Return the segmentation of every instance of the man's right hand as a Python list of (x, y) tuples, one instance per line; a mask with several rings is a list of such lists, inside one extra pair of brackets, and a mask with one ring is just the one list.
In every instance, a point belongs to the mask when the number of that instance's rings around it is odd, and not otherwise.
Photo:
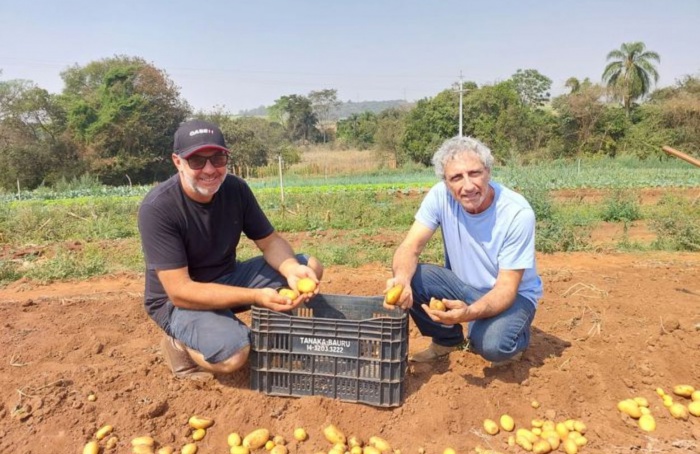
[(255, 304), (261, 307), (276, 311), (284, 312), (285, 311), (290, 311), (309, 299), (307, 294), (302, 294), (293, 300), (291, 300), (281, 295), (275, 290), (271, 288), (264, 288), (259, 290), (256, 296)]

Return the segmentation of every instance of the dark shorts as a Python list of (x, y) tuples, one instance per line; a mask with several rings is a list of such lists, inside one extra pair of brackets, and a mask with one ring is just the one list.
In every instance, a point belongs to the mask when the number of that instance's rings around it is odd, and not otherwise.
[[(250, 344), (250, 330), (248, 326), (236, 317), (236, 313), (249, 310), (251, 306), (243, 306), (233, 309), (211, 310), (195, 310), (183, 309), (175, 307), (170, 318), (170, 334), (189, 347), (201, 353), (206, 361), (210, 363), (218, 363), (227, 359)], [(264, 261), (263, 257), (257, 257), (237, 264), (235, 272), (218, 279), (216, 283), (249, 288), (276, 288), (287, 285), (286, 279)], [(296, 256), (299, 263), (307, 264), (308, 260), (307, 256), (300, 254)]]

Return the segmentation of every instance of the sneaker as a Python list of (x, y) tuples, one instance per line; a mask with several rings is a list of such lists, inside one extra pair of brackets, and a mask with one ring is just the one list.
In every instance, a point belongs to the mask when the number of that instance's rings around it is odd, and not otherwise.
[(183, 378), (197, 380), (205, 380), (213, 378), (213, 374), (201, 370), (197, 364), (192, 359), (183, 344), (172, 337), (165, 335), (160, 344), (163, 355), (166, 363), (176, 378)]
[(523, 351), (520, 351), (510, 358), (502, 361), (491, 362), (491, 366), (492, 368), (496, 368), (506, 366), (514, 363), (522, 359), (523, 355)]
[(442, 346), (431, 341), (431, 344), (424, 350), (413, 355), (409, 357), (409, 361), (421, 363), (425, 363), (434, 361), (438, 359), (446, 356), (450, 353), (458, 348), (458, 346)]

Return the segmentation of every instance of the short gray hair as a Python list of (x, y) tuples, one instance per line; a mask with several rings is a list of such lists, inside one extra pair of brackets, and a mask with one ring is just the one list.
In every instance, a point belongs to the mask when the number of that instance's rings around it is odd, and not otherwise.
[(463, 152), (470, 152), (477, 156), (486, 168), (490, 170), (494, 163), (494, 158), (490, 149), (484, 144), (475, 138), (469, 137), (463, 137), (457, 136), (445, 141), (435, 153), (432, 158), (432, 162), (435, 173), (439, 178), (444, 179), (444, 169), (447, 162)]

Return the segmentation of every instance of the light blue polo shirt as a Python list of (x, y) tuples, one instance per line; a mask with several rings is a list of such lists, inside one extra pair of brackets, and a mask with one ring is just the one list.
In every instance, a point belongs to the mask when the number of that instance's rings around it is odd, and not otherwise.
[(453, 197), (443, 181), (433, 186), (422, 202), (415, 219), (434, 232), (438, 227), (442, 229), (446, 266), (468, 285), (485, 293), (494, 287), (499, 269), (524, 269), (523, 277), (517, 292), (532, 302), (535, 307), (542, 294), (542, 282), (536, 271), (535, 244), (535, 214), (525, 197), (495, 182), (489, 182), (495, 193), (494, 201), (488, 209), (478, 214), (471, 214), (465, 211), (459, 202)]

